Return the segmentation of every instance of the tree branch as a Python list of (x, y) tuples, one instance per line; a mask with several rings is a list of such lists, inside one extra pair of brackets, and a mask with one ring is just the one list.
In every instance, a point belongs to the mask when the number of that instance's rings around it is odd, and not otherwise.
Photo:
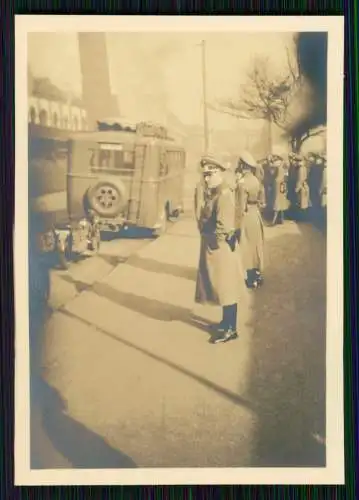
[(310, 130), (307, 132), (308, 138), (311, 137), (322, 135), (325, 132), (324, 129), (321, 129), (317, 131), (312, 131)]
[(249, 116), (241, 113), (234, 110), (230, 110), (216, 107), (211, 104), (207, 104), (208, 109), (223, 114), (227, 114), (236, 118), (239, 119), (251, 120), (252, 119), (263, 119), (262, 117), (258, 116)]

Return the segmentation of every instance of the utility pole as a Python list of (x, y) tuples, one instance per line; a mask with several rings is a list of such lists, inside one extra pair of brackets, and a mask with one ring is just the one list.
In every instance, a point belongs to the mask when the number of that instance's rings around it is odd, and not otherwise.
[(205, 154), (208, 153), (209, 140), (208, 137), (208, 116), (207, 111), (206, 78), (206, 43), (203, 39), (201, 43), (202, 51), (202, 69), (203, 91), (203, 108), (204, 130), (204, 150)]

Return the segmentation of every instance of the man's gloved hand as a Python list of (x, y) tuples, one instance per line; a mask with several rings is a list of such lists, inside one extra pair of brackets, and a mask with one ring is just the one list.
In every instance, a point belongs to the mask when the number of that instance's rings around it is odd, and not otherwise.
[(226, 240), (231, 249), (232, 253), (235, 250), (237, 241), (236, 235), (235, 233), (231, 233), (233, 234), (227, 236)]

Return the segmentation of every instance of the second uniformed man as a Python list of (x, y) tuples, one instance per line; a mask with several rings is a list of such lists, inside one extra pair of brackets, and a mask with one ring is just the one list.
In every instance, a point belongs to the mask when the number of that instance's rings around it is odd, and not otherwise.
[(264, 229), (260, 209), (264, 202), (264, 194), (261, 183), (256, 176), (257, 163), (249, 152), (244, 152), (240, 155), (236, 171), (238, 176), (236, 195), (236, 220), (235, 224), (239, 241), (241, 258), (243, 262), (243, 266), (247, 274), (246, 284), (250, 288), (256, 288), (263, 283), (264, 255)]

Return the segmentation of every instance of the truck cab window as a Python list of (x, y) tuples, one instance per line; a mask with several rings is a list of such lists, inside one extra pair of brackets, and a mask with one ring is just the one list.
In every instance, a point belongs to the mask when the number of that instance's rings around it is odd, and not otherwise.
[(99, 164), (100, 168), (109, 168), (110, 166), (111, 155), (111, 151), (107, 150), (101, 150), (99, 156)]

